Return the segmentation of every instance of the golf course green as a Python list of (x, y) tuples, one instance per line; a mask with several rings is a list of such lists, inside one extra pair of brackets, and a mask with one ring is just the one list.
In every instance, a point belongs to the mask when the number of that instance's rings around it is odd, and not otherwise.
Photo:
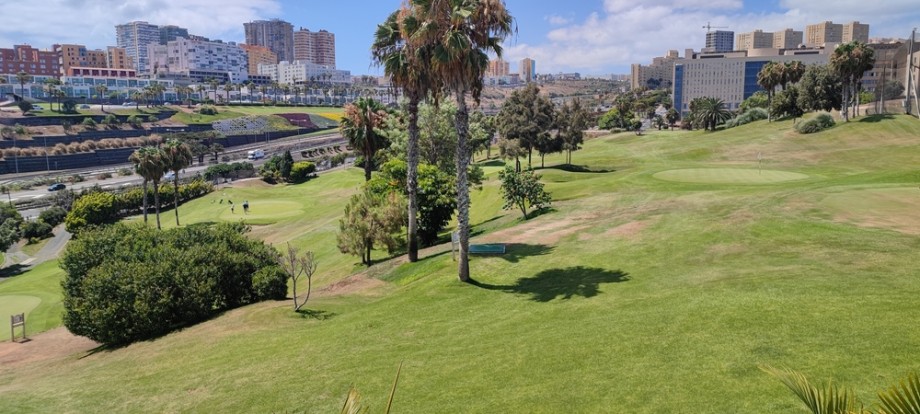
[[(790, 120), (761, 121), (722, 131), (651, 131), (640, 137), (627, 133), (591, 139), (571, 157), (578, 168), (563, 165), (563, 155), (548, 155), (537, 173), (553, 197), (552, 208), (525, 221), (518, 210), (502, 210), (498, 160), (491, 160), (482, 187), (472, 187), (473, 244), (505, 244), (506, 254), (471, 257), (472, 284), (458, 282), (449, 244), (425, 249), (416, 264), (375, 251), (370, 269), (337, 250), (335, 237), (344, 206), (364, 181), (357, 168), (324, 174), (304, 184), (271, 186), (257, 181), (240, 182), (179, 207), (181, 225), (243, 220), (253, 226), (250, 235), (280, 247), (288, 243), (314, 251), (319, 264), (307, 313), (293, 313), (291, 301), (267, 302), (241, 308), (158, 339), (93, 353), (81, 348), (68, 357), (0, 367), (0, 412), (336, 412), (353, 385), (373, 412), (383, 411), (398, 366), (402, 366), (392, 412), (536, 413), (601, 412), (660, 413), (797, 413), (801, 405), (783, 384), (761, 371), (761, 365), (795, 368), (814, 380), (848, 385), (862, 401), (873, 402), (877, 393), (919, 366), (920, 333), (915, 318), (920, 287), (916, 264), (920, 218), (912, 207), (919, 203), (920, 121), (906, 116), (860, 117), (818, 134), (797, 135)], [(35, 296), (43, 300), (29, 315), (47, 320), (46, 327), (60, 326), (59, 271), (44, 266), (0, 283), (0, 295)], [(253, 205), (249, 216), (227, 212), (226, 198)], [(160, 217), (165, 227), (176, 226), (172, 210)], [(770, 154), (762, 172), (758, 171), (757, 153)]]

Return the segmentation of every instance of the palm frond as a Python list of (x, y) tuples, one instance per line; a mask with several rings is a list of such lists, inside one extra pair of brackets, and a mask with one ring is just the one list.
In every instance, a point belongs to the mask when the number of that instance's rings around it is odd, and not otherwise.
[(779, 369), (763, 365), (761, 369), (772, 376), (778, 379), (790, 389), (806, 406), (814, 414), (840, 414), (861, 413), (865, 412), (861, 407), (857, 408), (859, 404), (853, 392), (847, 389), (839, 388), (830, 382), (822, 387), (815, 386), (801, 373), (788, 369)]
[(899, 384), (891, 387), (886, 391), (879, 392), (878, 396), (881, 402), (882, 410), (881, 412), (885, 414), (920, 414), (920, 377), (917, 372), (909, 373), (907, 378), (901, 380)]

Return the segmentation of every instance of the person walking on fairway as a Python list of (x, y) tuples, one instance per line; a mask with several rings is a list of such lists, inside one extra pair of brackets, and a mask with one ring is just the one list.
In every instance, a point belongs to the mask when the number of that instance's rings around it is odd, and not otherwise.
[(248, 214), (249, 206), (248, 200), (244, 200), (243, 205), (244, 214)]

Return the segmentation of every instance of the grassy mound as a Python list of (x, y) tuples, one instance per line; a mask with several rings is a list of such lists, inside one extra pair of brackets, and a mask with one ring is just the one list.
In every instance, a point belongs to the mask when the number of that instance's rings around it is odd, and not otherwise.
[(657, 173), (653, 176), (659, 180), (689, 183), (732, 184), (769, 184), (806, 179), (807, 175), (792, 172), (768, 170), (725, 168), (705, 168), (701, 169), (688, 169), (670, 170)]
[[(63, 272), (58, 266), (57, 261), (43, 263), (27, 272), (0, 281), (0, 324), (9, 323), (9, 315), (22, 313), (26, 313), (27, 328), (30, 335), (60, 326), (63, 309), (61, 302), (61, 293), (60, 282)], [(7, 329), (0, 329), (0, 341), (4, 341), (10, 338), (9, 326), (5, 325)]]
[[(852, 386), (864, 400), (872, 400), (879, 384), (893, 383), (906, 371), (920, 368), (915, 354), (920, 338), (910, 319), (920, 287), (915, 274), (916, 236), (854, 225), (828, 212), (836, 197), (854, 190), (908, 189), (920, 180), (913, 168), (920, 162), (920, 121), (901, 116), (872, 123), (850, 122), (824, 132), (821, 140), (797, 136), (790, 122), (756, 123), (717, 133), (669, 131), (594, 139), (572, 157), (581, 168), (546, 168), (539, 171), (555, 199), (553, 211), (522, 223), (515, 212), (502, 211), (494, 165), (487, 168), (487, 182), (473, 193), (474, 243), (506, 243), (507, 254), (472, 258), (473, 286), (456, 282), (455, 263), (445, 245), (424, 251), (420, 262), (389, 261), (355, 276), (357, 260), (335, 253), (334, 234), (343, 204), (362, 179), (357, 169), (329, 174), (303, 185), (269, 188), (260, 184), (210, 195), (181, 207), (184, 223), (227, 220), (226, 211), (211, 205), (211, 198), (248, 199), (255, 208), (271, 199), (301, 204), (302, 215), (264, 218), (252, 234), (279, 244), (289, 240), (317, 251), (323, 288), (306, 314), (294, 314), (286, 302), (253, 305), (160, 339), (112, 351), (0, 371), (0, 402), (18, 412), (79, 411), (335, 411), (353, 383), (373, 407), (383, 406), (397, 364), (404, 363), (393, 410), (404, 412), (686, 412), (793, 412), (799, 405), (782, 385), (759, 370), (761, 364), (793, 367), (813, 378), (829, 378)], [(655, 171), (724, 168), (757, 171), (759, 153), (766, 170), (805, 173), (810, 179), (716, 188), (655, 178)], [(863, 217), (884, 203), (862, 193), (850, 197), (867, 200)], [(559, 166), (562, 156), (548, 156), (547, 166)]]

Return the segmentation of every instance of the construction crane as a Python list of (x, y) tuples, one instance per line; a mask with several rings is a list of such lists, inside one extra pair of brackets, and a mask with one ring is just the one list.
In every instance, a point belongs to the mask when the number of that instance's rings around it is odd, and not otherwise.
[(727, 29), (728, 27), (711, 26), (710, 22), (707, 22), (707, 25), (703, 26), (702, 27), (702, 28), (707, 29), (707, 33), (710, 33), (712, 28), (719, 29)]

